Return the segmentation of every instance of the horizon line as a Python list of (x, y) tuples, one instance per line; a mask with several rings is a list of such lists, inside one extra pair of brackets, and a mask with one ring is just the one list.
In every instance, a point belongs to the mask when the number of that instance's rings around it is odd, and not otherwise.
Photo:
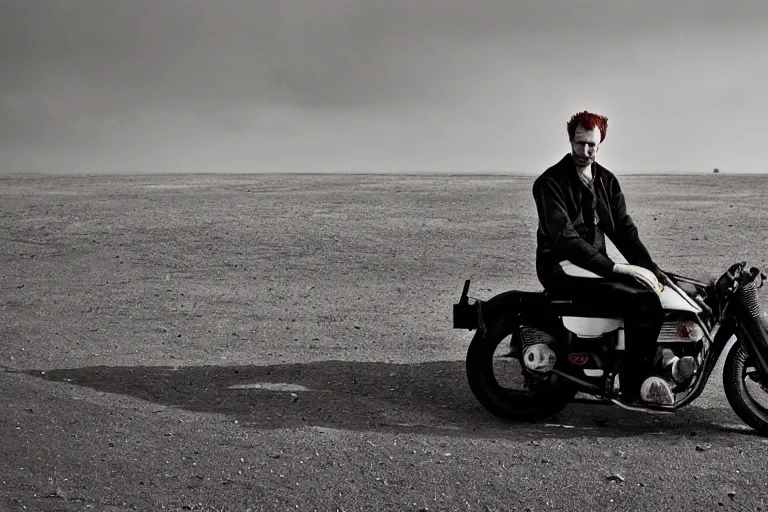
[[(536, 177), (542, 173), (530, 173), (503, 171), (466, 172), (430, 171), (382, 171), (372, 172), (358, 171), (354, 172), (334, 171), (295, 171), (283, 172), (275, 171), (261, 172), (257, 171), (201, 172), (117, 172), (113, 173), (73, 172), (56, 173), (41, 171), (0, 173), (0, 178), (19, 178), (27, 176), (44, 177), (123, 177), (146, 176), (290, 176), (402, 176), (489, 177), (518, 177), (525, 178)], [(768, 175), (764, 172), (696, 172), (692, 171), (640, 172), (633, 172), (613, 172), (618, 176), (695, 176), (699, 177), (708, 175), (731, 176), (751, 176)]]

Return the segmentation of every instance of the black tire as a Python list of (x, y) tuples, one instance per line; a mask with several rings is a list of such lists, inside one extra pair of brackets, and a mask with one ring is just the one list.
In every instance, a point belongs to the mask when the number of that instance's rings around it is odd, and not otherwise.
[[(746, 386), (746, 379), (750, 379), (747, 374), (747, 369), (754, 366), (750, 363), (750, 358), (742, 344), (737, 342), (731, 348), (725, 362), (723, 370), (723, 381), (725, 394), (729, 403), (739, 418), (762, 435), (768, 436), (768, 410), (754, 400)], [(768, 398), (768, 392), (761, 388), (759, 392), (765, 393)], [(754, 388), (760, 387), (756, 382)]]
[(497, 345), (510, 334), (489, 329), (485, 336), (479, 330), (475, 335), (468, 349), (466, 361), (466, 370), (470, 387), (477, 400), (493, 415), (506, 420), (533, 422), (551, 417), (565, 408), (574, 397), (577, 391), (574, 386), (555, 375), (549, 377), (545, 385), (539, 385), (529, 391), (511, 390), (503, 387), (498, 383), (493, 370), (493, 360)]

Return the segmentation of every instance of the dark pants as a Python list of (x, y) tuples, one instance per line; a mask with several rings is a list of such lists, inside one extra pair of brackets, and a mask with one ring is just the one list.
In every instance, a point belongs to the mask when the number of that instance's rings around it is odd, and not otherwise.
[(559, 297), (573, 298), (577, 303), (587, 303), (596, 316), (603, 314), (609, 317), (621, 317), (625, 322), (625, 352), (620, 372), (622, 393), (630, 399), (638, 397), (641, 382), (653, 372), (656, 344), (663, 320), (664, 314), (657, 294), (629, 276), (617, 275), (609, 279), (579, 278), (566, 275), (558, 265), (549, 276), (538, 276), (548, 292)]

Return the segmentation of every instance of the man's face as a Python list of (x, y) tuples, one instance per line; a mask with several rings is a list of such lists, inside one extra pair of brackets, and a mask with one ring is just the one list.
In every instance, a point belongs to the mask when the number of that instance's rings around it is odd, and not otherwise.
[(597, 127), (591, 130), (586, 130), (581, 126), (577, 126), (574, 137), (571, 141), (573, 159), (577, 167), (582, 168), (589, 166), (594, 162), (600, 145), (601, 133)]

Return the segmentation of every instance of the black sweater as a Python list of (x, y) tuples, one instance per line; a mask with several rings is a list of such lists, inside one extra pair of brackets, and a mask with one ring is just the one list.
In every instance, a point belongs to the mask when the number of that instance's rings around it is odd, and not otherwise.
[[(566, 260), (604, 277), (611, 276), (614, 263), (608, 256), (601, 238), (600, 230), (608, 237), (630, 264), (634, 264), (658, 273), (658, 267), (639, 238), (638, 231), (627, 211), (625, 199), (617, 179), (612, 173), (597, 163), (593, 164), (594, 189), (597, 196), (594, 210), (592, 194), (579, 178), (571, 154), (567, 154), (556, 164), (548, 169), (535, 180), (533, 190), (539, 221), (537, 235), (536, 268), (540, 281), (545, 282), (560, 261)], [(595, 209), (599, 220), (595, 229)]]

